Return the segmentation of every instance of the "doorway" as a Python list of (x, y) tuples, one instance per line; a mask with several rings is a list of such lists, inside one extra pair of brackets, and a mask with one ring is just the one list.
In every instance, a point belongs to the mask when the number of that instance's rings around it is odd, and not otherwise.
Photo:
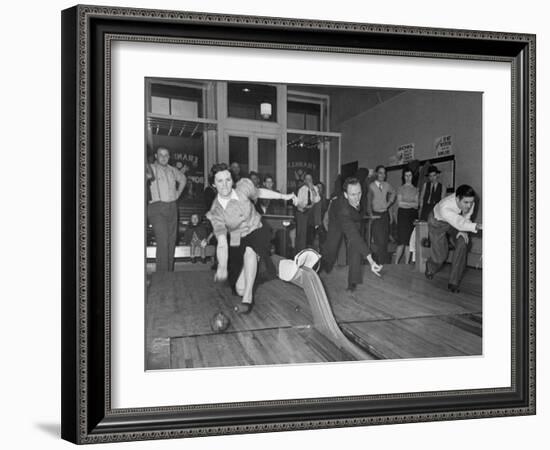
[[(237, 131), (225, 130), (224, 143), (228, 151), (228, 161), (230, 164), (234, 162), (239, 163), (242, 174), (248, 174), (252, 171), (258, 172), (262, 178), (268, 175), (276, 177), (277, 173), (277, 169), (278, 157), (281, 153), (282, 144), (281, 135), (250, 131)], [(283, 187), (278, 185), (276, 178), (275, 178), (278, 190)]]

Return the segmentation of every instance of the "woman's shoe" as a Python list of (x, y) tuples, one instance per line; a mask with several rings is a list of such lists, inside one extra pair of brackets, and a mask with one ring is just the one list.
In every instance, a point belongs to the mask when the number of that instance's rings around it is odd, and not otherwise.
[(253, 303), (248, 303), (240, 302), (234, 309), (235, 311), (240, 314), (248, 314), (252, 311), (253, 305)]

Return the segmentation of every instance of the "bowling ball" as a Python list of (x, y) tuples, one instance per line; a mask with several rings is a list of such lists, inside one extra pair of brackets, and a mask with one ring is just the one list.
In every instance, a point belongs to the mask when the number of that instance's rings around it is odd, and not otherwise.
[(229, 327), (230, 323), (230, 321), (228, 317), (221, 312), (217, 312), (211, 319), (210, 323), (212, 331), (219, 333), (223, 332), (224, 331)]

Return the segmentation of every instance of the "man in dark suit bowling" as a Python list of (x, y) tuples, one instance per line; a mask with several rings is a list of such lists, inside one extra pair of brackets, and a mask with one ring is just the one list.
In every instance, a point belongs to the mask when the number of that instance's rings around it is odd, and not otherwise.
[(343, 187), (343, 196), (333, 201), (329, 208), (328, 232), (325, 245), (322, 252), (323, 258), (322, 269), (328, 273), (332, 270), (337, 258), (338, 251), (342, 238), (346, 238), (348, 263), (348, 291), (354, 291), (357, 285), (363, 281), (362, 258), (367, 258), (372, 272), (379, 276), (382, 266), (376, 263), (372, 257), (370, 246), (365, 242), (360, 233), (362, 214), (360, 210), (360, 202), (362, 194), (361, 184), (357, 178), (350, 177), (345, 180)]

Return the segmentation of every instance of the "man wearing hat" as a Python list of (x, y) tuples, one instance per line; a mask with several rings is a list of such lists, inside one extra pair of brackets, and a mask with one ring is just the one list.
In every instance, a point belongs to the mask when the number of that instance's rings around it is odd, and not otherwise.
[(428, 176), (428, 181), (424, 183), (422, 189), (420, 197), (421, 203), (419, 214), (420, 220), (427, 221), (430, 213), (434, 207), (442, 198), (442, 185), (438, 180), (440, 172), (436, 166), (431, 165), (428, 169), (427, 178)]

